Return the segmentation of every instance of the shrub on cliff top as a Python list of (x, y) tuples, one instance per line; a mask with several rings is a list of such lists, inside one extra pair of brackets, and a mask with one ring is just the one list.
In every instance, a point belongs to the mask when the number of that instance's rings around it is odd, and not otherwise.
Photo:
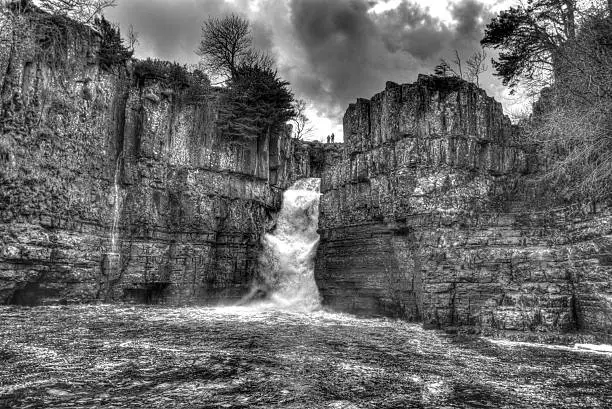
[[(37, 58), (53, 67), (64, 67), (68, 57), (69, 46), (75, 38), (81, 38), (90, 41), (92, 46), (99, 39), (98, 57), (101, 68), (108, 71), (115, 65), (122, 65), (131, 58), (133, 52), (125, 46), (117, 25), (111, 23), (102, 16), (93, 19), (93, 24), (87, 24), (72, 18), (70, 13), (56, 11), (51, 7), (44, 9), (37, 7), (29, 0), (22, 0), (18, 2), (10, 2), (5, 9), (11, 14), (4, 17), (28, 15), (26, 21), (31, 25), (36, 47), (35, 52)], [(25, 33), (15, 31), (26, 29), (15, 24), (5, 27), (13, 31), (13, 41), (20, 41)], [(66, 1), (67, 5), (81, 3), (78, 1)]]
[(190, 73), (188, 68), (175, 62), (171, 62), (147, 58), (149, 59), (136, 61), (134, 68), (134, 80), (137, 86), (144, 87), (147, 81), (154, 81), (160, 83), (163, 87), (167, 87), (177, 91), (182, 91), (182, 102), (189, 104), (197, 104), (210, 93), (210, 81), (206, 75), (201, 71), (197, 69)]
[[(48, 13), (35, 6), (29, 1), (12, 2), (8, 4), (3, 15), (5, 22), (11, 21), (1, 29), (6, 30), (4, 39), (9, 42), (18, 42), (27, 37), (27, 33), (31, 32), (34, 42), (34, 52), (38, 60), (43, 61), (51, 67), (63, 67), (66, 62), (71, 33), (81, 32), (86, 35), (91, 34), (91, 29), (65, 16)], [(24, 16), (28, 18), (18, 18)]]
[(190, 83), (189, 78), (189, 74), (186, 67), (174, 62), (165, 61), (157, 59), (136, 60), (134, 67), (134, 77), (138, 86), (143, 87), (146, 81), (151, 80), (161, 82), (164, 86), (181, 89), (188, 87)]

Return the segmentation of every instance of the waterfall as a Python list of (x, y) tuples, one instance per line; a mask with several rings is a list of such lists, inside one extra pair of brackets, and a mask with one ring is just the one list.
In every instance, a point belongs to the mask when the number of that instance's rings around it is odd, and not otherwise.
[(111, 234), (111, 254), (118, 254), (118, 247), (117, 240), (120, 215), (121, 199), (119, 184), (120, 170), (120, 159), (118, 158), (116, 162), (116, 165), (114, 177), (114, 184), (113, 191), (114, 195), (113, 216), (113, 220)]
[(310, 178), (300, 180), (293, 185), (284, 193), (282, 205), (275, 230), (270, 234), (265, 235), (263, 242), (264, 250), (260, 260), (260, 274), (268, 293), (268, 298), (276, 305), (284, 308), (311, 309), (318, 307), (320, 302), (318, 290), (314, 278), (314, 261), (319, 240), (319, 236), (317, 232), (318, 223), (320, 188), (320, 179)]
[(121, 157), (117, 157), (114, 177), (113, 196), (113, 216), (112, 227), (110, 235), (111, 244), (109, 252), (102, 254), (101, 274), (102, 274), (101, 288), (103, 300), (108, 301), (113, 298), (113, 288), (112, 282), (120, 276), (120, 251), (118, 242), (120, 215), (122, 198), (121, 194), (120, 185)]

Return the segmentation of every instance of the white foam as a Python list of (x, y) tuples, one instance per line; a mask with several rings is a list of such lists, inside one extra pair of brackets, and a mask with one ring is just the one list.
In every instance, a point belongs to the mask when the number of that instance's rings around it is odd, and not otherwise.
[(265, 236), (263, 242), (264, 250), (260, 260), (260, 273), (270, 291), (269, 302), (282, 309), (312, 310), (318, 308), (320, 304), (320, 299), (314, 278), (314, 261), (319, 240), (319, 236), (317, 232), (318, 224), (320, 189), (320, 179), (310, 178), (298, 181), (284, 193), (282, 207), (278, 217), (276, 228), (272, 233)]
[(488, 341), (494, 344), (505, 347), (532, 347), (557, 350), (578, 352), (604, 354), (612, 354), (612, 345), (604, 344), (576, 344), (572, 347), (563, 345), (537, 343), (505, 340), (493, 339), (488, 339)]
[(612, 345), (606, 344), (575, 344), (575, 348), (580, 349), (587, 350), (589, 351), (603, 353), (612, 354)]

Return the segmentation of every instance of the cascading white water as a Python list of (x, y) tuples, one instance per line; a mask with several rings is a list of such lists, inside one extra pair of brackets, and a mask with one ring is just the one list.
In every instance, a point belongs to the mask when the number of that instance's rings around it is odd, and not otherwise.
[(317, 232), (318, 224), (320, 188), (320, 179), (311, 178), (299, 180), (284, 193), (282, 207), (278, 217), (276, 228), (271, 234), (267, 234), (263, 240), (264, 250), (260, 260), (260, 273), (268, 290), (268, 298), (279, 307), (311, 310), (319, 306), (320, 302), (318, 290), (314, 278), (314, 261), (319, 240), (319, 236)]
[(113, 214), (112, 227), (110, 235), (110, 251), (106, 253), (102, 254), (102, 275), (105, 279), (103, 293), (104, 299), (108, 301), (112, 298), (112, 290), (111, 281), (120, 275), (120, 264), (121, 258), (119, 244), (119, 226), (122, 200), (122, 196), (120, 186), (120, 172), (121, 156), (116, 161), (113, 191)]
[(121, 199), (119, 184), (120, 168), (120, 159), (117, 159), (115, 172), (114, 179), (114, 196), (113, 217), (113, 221), (111, 233), (111, 254), (118, 254), (117, 240), (120, 215)]

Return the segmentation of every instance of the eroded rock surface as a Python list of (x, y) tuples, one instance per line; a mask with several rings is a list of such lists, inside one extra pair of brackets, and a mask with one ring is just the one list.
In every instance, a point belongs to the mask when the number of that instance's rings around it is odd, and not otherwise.
[(395, 316), (422, 321), (428, 326), (438, 327), (473, 326), (490, 330), (566, 331), (584, 329), (606, 335), (612, 331), (612, 265), (610, 261), (612, 222), (610, 210), (602, 209), (593, 214), (578, 206), (544, 208), (536, 206), (540, 201), (528, 182), (532, 165), (527, 155), (515, 145), (517, 130), (503, 114), (501, 106), (474, 85), (458, 79), (421, 76), (415, 84), (387, 84), (386, 89), (369, 100), (360, 99), (349, 107), (344, 118), (345, 145), (342, 160), (323, 171), (320, 225), (321, 238), (315, 273), (325, 304), (344, 311)]
[(19, 35), (3, 40), (0, 72), (2, 133), (0, 149), (0, 303), (34, 304), (39, 303), (133, 300), (143, 302), (207, 302), (240, 297), (248, 287), (255, 272), (262, 234), (272, 228), (283, 190), (300, 172), (291, 160), (294, 148), (287, 132), (251, 139), (238, 144), (223, 140), (216, 126), (219, 91), (209, 87), (204, 95), (188, 98), (190, 90), (146, 78), (135, 82), (133, 65), (101, 68), (98, 57), (101, 42), (96, 33), (74, 23), (66, 24), (65, 41), (58, 48), (67, 57), (62, 61), (49, 60), (40, 43), (40, 20), (48, 17), (33, 10), (6, 22)]

